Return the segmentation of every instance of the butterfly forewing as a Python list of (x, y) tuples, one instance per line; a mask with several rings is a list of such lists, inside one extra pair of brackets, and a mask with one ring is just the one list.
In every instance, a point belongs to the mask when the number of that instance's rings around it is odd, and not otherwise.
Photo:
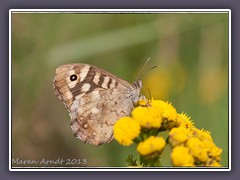
[(140, 87), (136, 88), (127, 82), (104, 70), (95, 66), (86, 64), (67, 64), (57, 68), (54, 83), (54, 88), (57, 95), (63, 102), (70, 114), (71, 122), (70, 120), (71, 127), (75, 136), (83, 141), (94, 145), (98, 145), (112, 141), (113, 133), (113, 126), (119, 118), (129, 115), (133, 107), (133, 103), (132, 99), (135, 99), (139, 97)]

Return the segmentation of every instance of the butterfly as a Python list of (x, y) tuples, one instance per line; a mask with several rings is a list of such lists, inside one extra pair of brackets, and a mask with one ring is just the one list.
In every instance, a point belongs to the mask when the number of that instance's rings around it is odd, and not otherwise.
[(66, 64), (57, 68), (53, 84), (55, 93), (63, 103), (69, 112), (70, 118), (70, 123), (74, 136), (78, 138), (85, 143), (89, 143), (95, 146), (110, 142), (113, 138), (113, 127), (117, 120), (122, 117), (130, 115), (131, 112), (138, 101), (145, 98), (140, 92), (142, 85), (141, 79), (136, 80), (133, 84), (131, 84), (107, 71), (93, 65), (85, 64), (76, 63), (72, 64)]

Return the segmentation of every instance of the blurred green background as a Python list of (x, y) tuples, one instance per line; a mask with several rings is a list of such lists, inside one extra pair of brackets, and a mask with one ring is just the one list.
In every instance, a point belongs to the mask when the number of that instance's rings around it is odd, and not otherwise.
[[(180, 114), (183, 110), (192, 118), (199, 129), (203, 128), (210, 131), (216, 145), (223, 149), (221, 165), (228, 167), (228, 66), (228, 13), (193, 13), (129, 14), (99, 14), (35, 13), (12, 13), (12, 133), (12, 158), (26, 160), (55, 160), (59, 158), (68, 159), (87, 159), (87, 166), (103, 167), (108, 166), (126, 166), (126, 159), (129, 153), (137, 157), (135, 146), (123, 147), (114, 140), (110, 143), (96, 147), (83, 143), (74, 137), (69, 124), (70, 119), (67, 111), (62, 103), (54, 94), (52, 82), (55, 75), (55, 69), (60, 65), (73, 62), (94, 64), (130, 82), (134, 81), (140, 69), (149, 56), (151, 60), (147, 69), (158, 64), (159, 68), (155, 69), (144, 76), (144, 83), (143, 94), (150, 97), (146, 88), (149, 88), (154, 98), (170, 101)], [(170, 156), (168, 147), (163, 155), (162, 162), (163, 166), (170, 166)], [(16, 164), (13, 166), (30, 166)]]

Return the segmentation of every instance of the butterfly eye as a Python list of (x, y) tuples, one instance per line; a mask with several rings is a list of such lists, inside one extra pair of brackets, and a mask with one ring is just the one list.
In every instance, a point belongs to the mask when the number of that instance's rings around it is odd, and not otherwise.
[(73, 81), (77, 80), (78, 76), (75, 74), (74, 74), (70, 76), (70, 80)]

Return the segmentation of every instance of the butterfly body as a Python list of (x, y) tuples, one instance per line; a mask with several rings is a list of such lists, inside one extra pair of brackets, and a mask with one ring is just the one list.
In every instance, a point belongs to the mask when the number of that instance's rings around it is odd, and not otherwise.
[(67, 64), (61, 66), (56, 69), (56, 74), (54, 80), (54, 89), (57, 96), (61, 99), (68, 110), (71, 118), (70, 124), (75, 136), (80, 139), (85, 143), (89, 143), (97, 146), (101, 144), (110, 142), (113, 137), (113, 127), (116, 121), (122, 117), (130, 115), (135, 103), (140, 99), (140, 92), (142, 85), (141, 80), (137, 81), (132, 84), (102, 69), (92, 65), (86, 64)]

